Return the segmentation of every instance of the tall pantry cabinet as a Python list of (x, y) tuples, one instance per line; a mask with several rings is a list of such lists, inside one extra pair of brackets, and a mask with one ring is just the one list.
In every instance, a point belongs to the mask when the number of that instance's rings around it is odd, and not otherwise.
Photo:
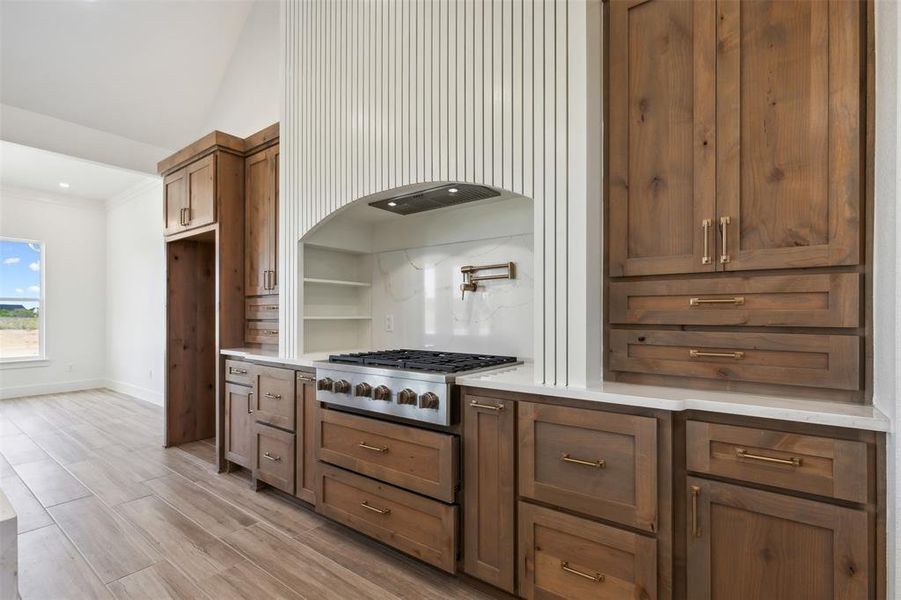
[(835, 2), (612, 0), (608, 5), (608, 94), (607, 287), (607, 379), (796, 394), (855, 400), (863, 399), (864, 305), (864, 247), (867, 3)]

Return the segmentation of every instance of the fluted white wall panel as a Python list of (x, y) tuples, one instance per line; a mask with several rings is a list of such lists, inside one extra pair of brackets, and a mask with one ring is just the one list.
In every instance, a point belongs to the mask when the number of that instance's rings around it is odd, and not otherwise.
[[(289, 356), (300, 353), (299, 239), (324, 218), (360, 197), (406, 184), (434, 181), (479, 182), (531, 197), (535, 205), (535, 360), (540, 379), (556, 383), (579, 382), (588, 377), (583, 352), (567, 342), (574, 328), (579, 328), (584, 339), (586, 314), (571, 315), (570, 281), (573, 261), (584, 261), (584, 248), (571, 248), (568, 235), (571, 222), (583, 224), (588, 201), (583, 180), (579, 198), (572, 198), (573, 178), (600, 171), (600, 164), (588, 169), (584, 149), (571, 152), (570, 127), (585, 128), (590, 111), (583, 98), (574, 104), (569, 92), (572, 67), (583, 73), (586, 60), (586, 17), (601, 5), (593, 0), (285, 0), (283, 11), (285, 82), (282, 124), (281, 249), (282, 352)], [(571, 36), (570, 28), (580, 28), (580, 35)], [(572, 114), (570, 106), (578, 107), (582, 114)]]

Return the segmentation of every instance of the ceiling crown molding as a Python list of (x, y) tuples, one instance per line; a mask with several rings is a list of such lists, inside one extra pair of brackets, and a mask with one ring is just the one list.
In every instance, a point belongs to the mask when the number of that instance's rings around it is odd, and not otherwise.
[(162, 179), (159, 177), (148, 177), (146, 180), (142, 181), (106, 200), (104, 204), (107, 212), (124, 205), (140, 197), (144, 194), (158, 188), (160, 195), (160, 200), (162, 200)]
[(9, 200), (16, 200), (23, 201), (38, 202), (75, 208), (98, 211), (103, 210), (104, 204), (102, 201), (75, 196), (65, 195), (9, 185), (0, 185), (0, 203)]

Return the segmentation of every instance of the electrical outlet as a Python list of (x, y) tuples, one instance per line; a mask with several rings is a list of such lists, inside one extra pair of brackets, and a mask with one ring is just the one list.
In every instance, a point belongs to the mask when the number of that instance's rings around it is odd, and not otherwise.
[(394, 332), (394, 314), (389, 314), (385, 316), (385, 332)]

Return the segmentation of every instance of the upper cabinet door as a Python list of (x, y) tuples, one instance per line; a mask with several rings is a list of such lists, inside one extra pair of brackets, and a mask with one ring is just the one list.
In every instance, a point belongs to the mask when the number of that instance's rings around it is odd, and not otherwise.
[(861, 15), (866, 3), (811, 1), (775, 1), (718, 2), (717, 109), (717, 260), (725, 270), (809, 267), (858, 264), (860, 256), (861, 152)]
[(610, 7), (609, 80), (609, 206), (608, 219), (610, 276), (626, 276), (714, 271), (716, 267), (714, 254), (715, 180), (715, 30), (715, 6), (711, 1), (675, 2), (668, 0), (615, 0)]
[(269, 198), (270, 163), (267, 151), (262, 151), (245, 158), (245, 294), (250, 295), (263, 295), (269, 293), (267, 279), (269, 270), (271, 203)]
[(278, 294), (278, 245), (279, 229), (278, 225), (279, 203), (279, 146), (275, 145), (267, 150), (269, 157), (270, 172), (269, 213), (269, 267), (270, 272), (269, 287), (269, 293)]
[(184, 221), (187, 205), (187, 181), (185, 169), (181, 169), (168, 175), (164, 179), (164, 201), (165, 235), (171, 235), (185, 229)]
[(215, 154), (211, 154), (185, 167), (186, 168), (188, 195), (188, 204), (185, 221), (186, 227), (190, 229), (216, 223), (216, 194), (215, 185), (216, 159)]

